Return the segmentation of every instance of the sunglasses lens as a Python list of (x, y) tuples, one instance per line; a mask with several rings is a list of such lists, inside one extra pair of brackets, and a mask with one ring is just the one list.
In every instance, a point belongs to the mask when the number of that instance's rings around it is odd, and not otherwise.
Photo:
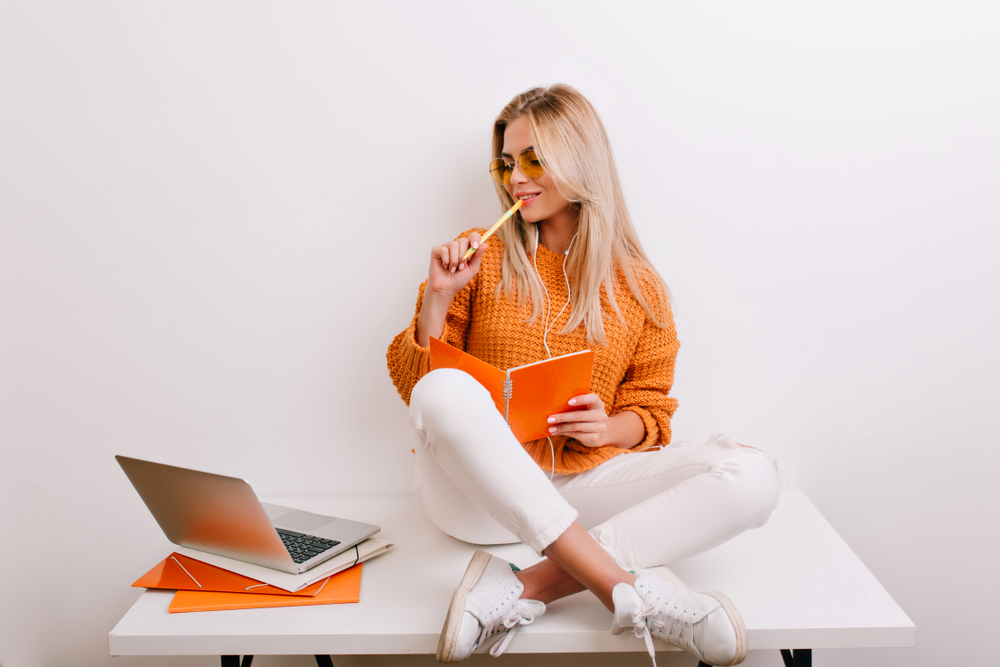
[(509, 183), (512, 170), (504, 160), (500, 158), (495, 158), (490, 163), (490, 171), (491, 175), (495, 181), (503, 185), (505, 185)]
[(518, 159), (518, 164), (525, 175), (529, 178), (537, 178), (543, 174), (544, 170), (542, 165), (534, 150), (529, 150), (522, 153)]

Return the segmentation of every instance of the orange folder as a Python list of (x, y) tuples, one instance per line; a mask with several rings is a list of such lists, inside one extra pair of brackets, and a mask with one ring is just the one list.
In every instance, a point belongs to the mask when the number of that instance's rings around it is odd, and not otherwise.
[(206, 591), (276, 595), (314, 596), (319, 592), (326, 580), (322, 580), (293, 593), (238, 574), (182, 555), (174, 552), (137, 580), (132, 586), (159, 589)]
[(572, 410), (585, 409), (585, 405), (573, 408), (567, 405), (570, 398), (590, 393), (593, 362), (593, 351), (587, 350), (537, 362), (503, 371), (431, 336), (430, 341), (431, 369), (454, 368), (468, 373), (486, 388), (520, 444), (549, 436), (547, 419), (550, 415)]
[(181, 590), (176, 593), (169, 607), (171, 613), (277, 607), (319, 605), (358, 602), (360, 598), (360, 588), (363, 562), (333, 575), (321, 582), (322, 586), (318, 593), (311, 597), (292, 594), (277, 595), (268, 594)]

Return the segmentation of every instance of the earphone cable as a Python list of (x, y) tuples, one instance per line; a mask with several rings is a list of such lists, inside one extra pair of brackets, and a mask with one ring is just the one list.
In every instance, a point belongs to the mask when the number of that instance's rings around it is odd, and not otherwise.
[[(549, 326), (549, 316), (551, 312), (549, 295), (543, 279), (537, 266), (537, 254), (540, 234), (536, 223), (535, 246), (533, 256), (533, 264), (545, 295), (545, 318), (543, 334), (543, 345), (550, 360), (552, 355), (547, 343), (547, 335), (569, 305), (571, 301), (571, 287), (565, 269), (565, 262), (577, 234), (573, 236), (567, 249), (563, 254), (562, 265), (562, 271), (567, 290), (567, 301)], [(550, 436), (546, 436), (550, 447), (551, 464), (550, 471), (550, 482), (554, 477), (554, 445)]]

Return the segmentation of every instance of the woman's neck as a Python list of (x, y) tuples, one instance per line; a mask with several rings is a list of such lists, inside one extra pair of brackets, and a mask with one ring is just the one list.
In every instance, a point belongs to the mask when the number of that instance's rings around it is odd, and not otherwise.
[(539, 243), (549, 250), (562, 255), (567, 252), (578, 228), (576, 216), (559, 216), (544, 220), (536, 224), (539, 236)]

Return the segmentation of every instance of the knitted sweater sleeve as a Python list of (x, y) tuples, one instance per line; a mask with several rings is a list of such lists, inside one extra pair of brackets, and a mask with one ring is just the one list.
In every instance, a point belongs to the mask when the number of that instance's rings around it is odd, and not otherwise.
[(673, 381), (677, 353), (680, 345), (669, 306), (653, 308), (665, 327), (658, 326), (647, 316), (637, 345), (623, 380), (616, 391), (611, 415), (630, 410), (642, 417), (646, 430), (646, 438), (630, 451), (638, 451), (670, 442), (671, 436), (670, 421), (678, 406), (677, 400), (669, 396)]
[[(420, 346), (415, 339), (416, 322), (421, 309), (427, 280), (420, 285), (414, 316), (408, 328), (396, 336), (390, 345), (387, 354), (388, 369), (393, 382), (404, 401), (409, 405), (411, 391), (416, 384), (430, 369), (430, 354), (429, 347)], [(455, 295), (446, 315), (445, 324), (440, 340), (464, 351), (471, 317), (471, 307), (479, 282), (479, 275), (473, 277), (469, 284)], [(461, 235), (466, 237), (472, 230)]]

